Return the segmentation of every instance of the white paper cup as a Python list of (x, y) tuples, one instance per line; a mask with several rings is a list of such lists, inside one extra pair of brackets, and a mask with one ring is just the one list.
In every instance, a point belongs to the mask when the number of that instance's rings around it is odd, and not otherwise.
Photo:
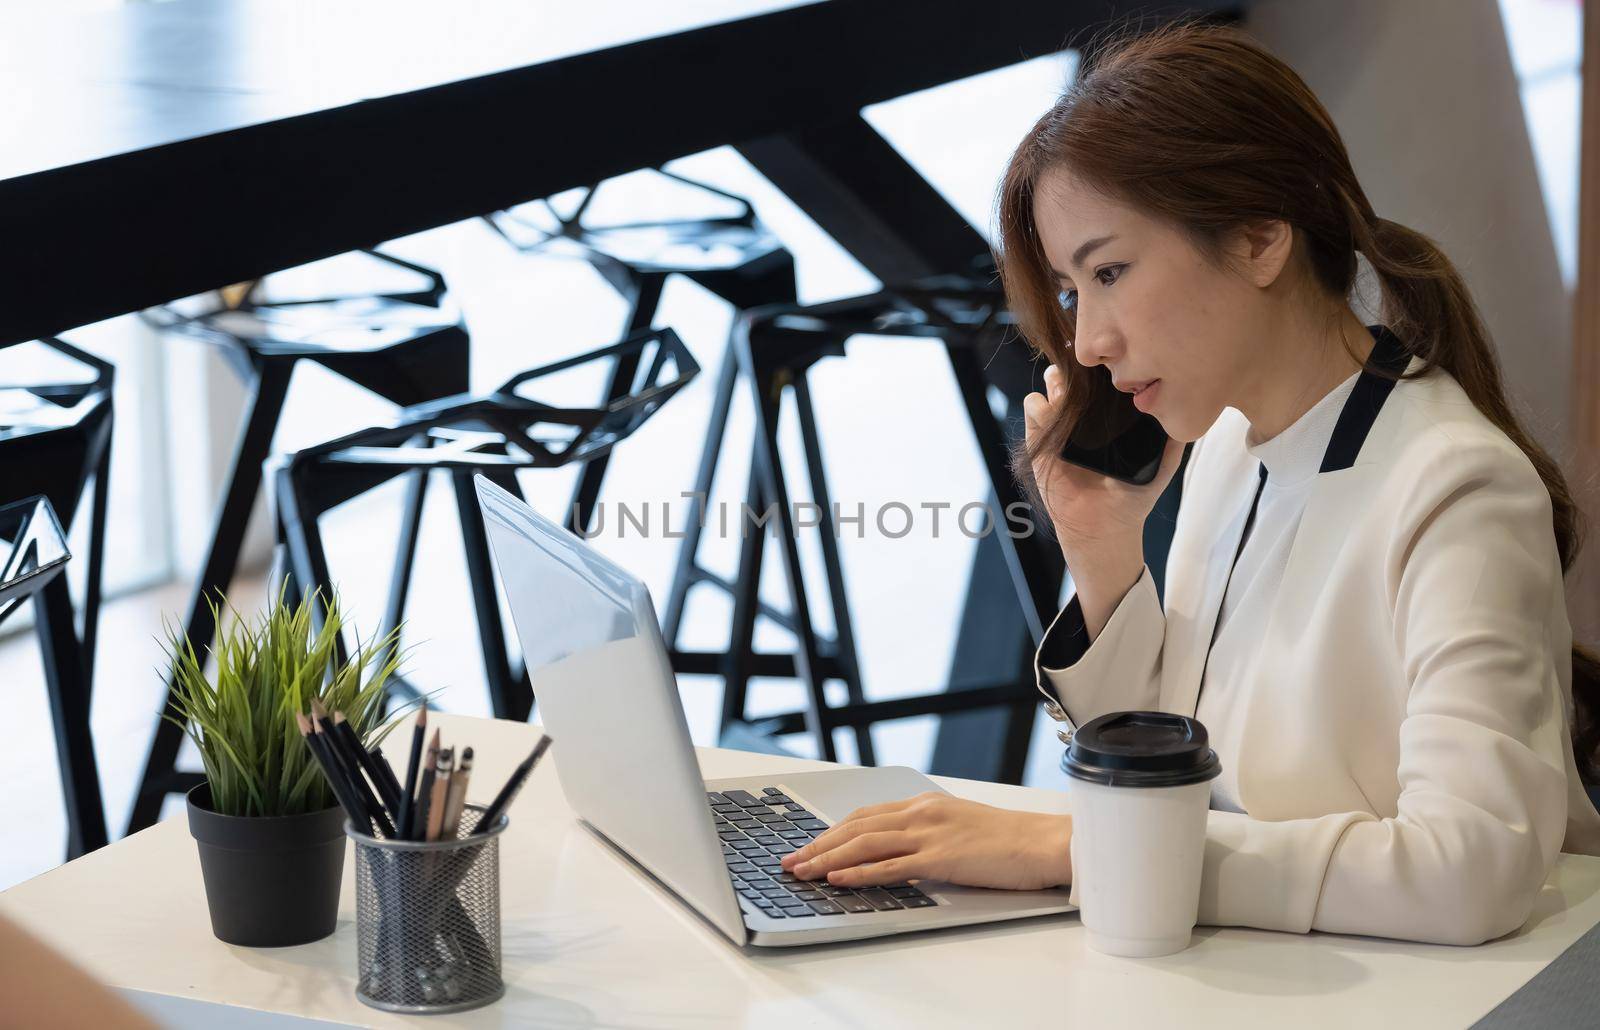
[(1086, 723), (1076, 734), (1062, 765), (1069, 775), (1073, 824), (1071, 857), (1081, 917), (1090, 947), (1108, 955), (1143, 957), (1171, 954), (1187, 948), (1197, 916), (1211, 779), (1221, 770), (1202, 725), (1193, 719), (1161, 713), (1115, 713)]

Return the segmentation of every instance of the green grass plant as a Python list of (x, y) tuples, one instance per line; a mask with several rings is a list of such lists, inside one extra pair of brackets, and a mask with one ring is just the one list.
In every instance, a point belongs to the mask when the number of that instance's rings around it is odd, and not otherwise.
[[(173, 706), (183, 717), (185, 731), (198, 748), (210, 788), (212, 808), (219, 813), (238, 816), (284, 816), (324, 810), (337, 802), (296, 724), (295, 713), (308, 713), (315, 698), (330, 712), (341, 711), (369, 748), (384, 737), (403, 714), (384, 725), (384, 686), (399, 665), (398, 629), (385, 638), (361, 643), (342, 665), (335, 645), (345, 621), (337, 597), (331, 598), (320, 627), (314, 623), (315, 594), (289, 605), (282, 589), (273, 604), (249, 623), (230, 606), (231, 618), (208, 653), (215, 661), (215, 676), (207, 678), (205, 664), (183, 632), (167, 625), (165, 648), (174, 677)], [(222, 625), (220, 605), (210, 601), (218, 626)]]

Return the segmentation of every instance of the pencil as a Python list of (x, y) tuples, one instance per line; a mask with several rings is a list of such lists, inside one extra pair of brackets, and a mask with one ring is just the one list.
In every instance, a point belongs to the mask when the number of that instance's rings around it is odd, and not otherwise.
[(332, 729), (332, 723), (324, 716), (321, 720), (311, 719), (311, 736), (323, 748), (330, 766), (336, 769), (348, 794), (368, 816), (367, 824), (369, 834), (371, 825), (375, 823), (384, 836), (393, 839), (395, 829), (384, 810), (363, 778), (357, 762), (344, 753), (345, 749), (338, 736)]
[(347, 785), (355, 789), (361, 779), (360, 770), (352, 757), (346, 755), (343, 745), (337, 738), (333, 723), (327, 711), (318, 698), (312, 698), (310, 705), (310, 716), (313, 734), (320, 732), (325, 735), (323, 744), (328, 750), (329, 755), (343, 771)]
[(433, 736), (427, 747), (410, 828), (409, 840), (424, 841), (434, 780), (437, 774), (437, 764), (440, 748), (440, 729), (435, 729)]
[(440, 833), (441, 839), (452, 840), (458, 838), (461, 819), (465, 804), (466, 792), (472, 768), (474, 755), (473, 749), (469, 746), (464, 749), (460, 760), (451, 776), (450, 790), (446, 800), (446, 809)]
[(297, 712), (295, 717), (300, 732), (341, 807), (346, 811), (347, 816), (354, 825), (370, 834), (371, 826), (362, 808), (350, 794), (347, 786), (337, 772), (318, 735), (314, 733), (311, 721), (302, 713)]
[(449, 793), (454, 763), (454, 748), (445, 748), (439, 752), (437, 760), (437, 771), (431, 788), (425, 839), (430, 842), (439, 840), (447, 805), (446, 800)]
[(384, 835), (392, 839), (394, 828), (385, 808), (364, 776), (362, 763), (357, 754), (364, 754), (351, 726), (345, 723), (342, 714), (336, 712), (332, 718), (317, 698), (312, 700), (313, 732), (321, 736), (325, 746), (344, 771), (347, 783)]
[(538, 743), (529, 757), (519, 764), (478, 822), (474, 832), (486, 832), (493, 828), (529, 777), (533, 769), (553, 742), (547, 734)]
[(395, 799), (395, 810), (398, 818), (398, 811), (399, 799), (402, 793), (402, 788), (380, 745), (374, 745), (369, 752), (381, 778), (387, 786), (388, 793)]
[(426, 702), (419, 707), (415, 724), (399, 811), (397, 831), (401, 839), (411, 840), (415, 805), (415, 791), (426, 729), (427, 715)]
[(373, 757), (363, 746), (353, 726), (341, 711), (334, 711), (333, 724), (347, 756), (364, 772), (386, 809), (392, 813), (397, 811), (399, 799), (397, 793), (391, 796), (389, 784), (382, 776)]

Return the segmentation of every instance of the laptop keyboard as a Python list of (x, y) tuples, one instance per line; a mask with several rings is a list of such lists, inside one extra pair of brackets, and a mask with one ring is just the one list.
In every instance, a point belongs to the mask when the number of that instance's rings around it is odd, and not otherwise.
[(707, 802), (713, 814), (724, 858), (736, 892), (753, 906), (771, 918), (793, 918), (888, 911), (936, 906), (936, 902), (908, 883), (858, 889), (839, 887), (823, 881), (807, 882), (781, 869), (781, 857), (801, 848), (828, 828), (827, 824), (784, 795), (778, 787), (765, 787), (759, 796), (740, 790), (707, 793)]

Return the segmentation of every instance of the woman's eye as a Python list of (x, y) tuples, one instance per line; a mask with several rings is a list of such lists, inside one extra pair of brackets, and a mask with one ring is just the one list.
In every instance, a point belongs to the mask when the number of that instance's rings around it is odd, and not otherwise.
[[(1119, 279), (1125, 265), (1113, 265), (1102, 269), (1095, 273), (1096, 282), (1108, 287), (1114, 284)], [(1063, 310), (1071, 312), (1075, 311), (1077, 303), (1077, 291), (1072, 289), (1063, 289), (1058, 292), (1058, 302)]]

